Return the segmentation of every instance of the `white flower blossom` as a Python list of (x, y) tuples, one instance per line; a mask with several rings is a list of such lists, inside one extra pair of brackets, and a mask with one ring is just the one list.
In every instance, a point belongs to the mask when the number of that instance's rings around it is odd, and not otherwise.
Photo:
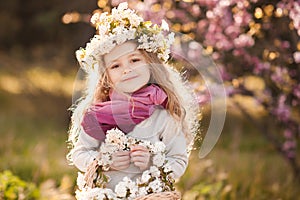
[(150, 188), (155, 192), (161, 192), (162, 190), (162, 182), (157, 179), (153, 180), (155, 181), (150, 182), (148, 187)]
[(121, 11), (122, 11), (128, 8), (128, 3), (127, 2), (123, 2), (118, 5), (118, 10)]
[(153, 156), (153, 164), (159, 167), (161, 167), (165, 162), (165, 155), (163, 154), (157, 154)]
[(170, 164), (168, 163), (167, 162), (164, 166), (163, 172), (164, 171), (166, 173), (173, 171), (172, 170), (172, 168)]
[(78, 172), (77, 181), (77, 185), (79, 189), (83, 189), (86, 183), (86, 181), (84, 179), (84, 175), (82, 173)]
[(122, 181), (118, 183), (115, 187), (115, 191), (118, 197), (127, 197), (127, 193), (129, 190), (129, 196), (132, 198), (136, 197), (138, 192), (138, 188), (135, 182), (128, 178), (129, 177), (124, 177)]
[(126, 197), (127, 191), (126, 183), (124, 182), (119, 182), (115, 187), (115, 193), (116, 193), (118, 197)]
[(146, 34), (142, 34), (138, 39), (138, 42), (144, 44), (146, 44), (148, 41), (149, 40), (147, 35)]
[(141, 183), (145, 183), (148, 182), (151, 177), (148, 170), (146, 171), (144, 171), (141, 177)]
[(127, 138), (126, 138), (124, 133), (118, 129), (112, 129), (108, 131), (107, 132), (107, 133), (105, 141), (106, 143), (110, 143), (115, 144), (121, 146), (123, 146), (126, 142), (127, 144)]
[(105, 35), (109, 29), (108, 28), (108, 27), (104, 25), (100, 25), (99, 27), (98, 25), (98, 29), (99, 35)]
[(166, 147), (164, 143), (162, 142), (156, 142), (154, 145), (153, 149), (154, 153), (164, 152)]
[(99, 20), (100, 18), (100, 14), (99, 13), (96, 13), (91, 17), (90, 21), (92, 24), (96, 24)]
[(155, 177), (159, 177), (160, 176), (160, 172), (158, 168), (155, 166), (151, 166), (149, 170), (152, 176)]
[(111, 155), (109, 154), (101, 154), (101, 158), (98, 162), (99, 165), (103, 165), (103, 166), (107, 165), (111, 165), (112, 164)]
[(169, 31), (169, 27), (167, 22), (164, 20), (162, 20), (161, 26), (162, 30)]
[(146, 187), (140, 187), (138, 192), (139, 194), (139, 196), (144, 196), (144, 195), (148, 194)]

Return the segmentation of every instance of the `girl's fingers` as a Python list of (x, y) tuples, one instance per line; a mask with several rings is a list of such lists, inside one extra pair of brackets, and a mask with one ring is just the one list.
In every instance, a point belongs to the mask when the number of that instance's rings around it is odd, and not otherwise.
[(114, 163), (121, 163), (126, 162), (124, 163), (129, 162), (130, 162), (130, 157), (123, 157), (119, 158), (113, 158), (112, 161)]
[(145, 147), (140, 145), (136, 145), (136, 146), (131, 147), (131, 152), (139, 151), (148, 152), (150, 151)]
[(140, 168), (140, 170), (144, 171), (145, 170), (148, 168), (148, 163), (142, 162), (135, 162), (134, 165)]
[(144, 156), (150, 156), (150, 153), (149, 152), (139, 151), (133, 151), (135, 152), (131, 152), (130, 155), (131, 157)]
[(128, 168), (130, 165), (130, 159), (126, 159), (128, 160), (120, 161), (113, 161), (112, 165), (111, 166), (112, 169), (119, 170)]
[(119, 151), (112, 154), (112, 159), (117, 159), (122, 158), (127, 159), (125, 158), (130, 158), (130, 152), (128, 151)]
[(131, 151), (130, 155), (131, 159), (131, 162), (133, 162), (135, 166), (139, 167), (142, 171), (143, 170), (147, 169), (150, 161), (150, 154), (149, 150), (146, 147), (138, 145), (137, 146), (131, 147)]
[(127, 165), (127, 168), (130, 164), (130, 161), (123, 161), (121, 162), (116, 162), (112, 164), (112, 167), (126, 167)]
[(114, 153), (113, 156), (120, 156), (118, 157), (123, 156), (129, 156), (130, 154), (130, 152), (128, 151), (118, 151)]
[(112, 169), (119, 170), (125, 169), (129, 167), (131, 162), (136, 166), (143, 170), (147, 169), (150, 161), (150, 154), (149, 150), (146, 147), (138, 145), (133, 147), (132, 147), (130, 152), (128, 151), (121, 151), (115, 152), (112, 156), (112, 160), (113, 162), (111, 166)]
[(132, 158), (139, 157), (143, 157), (150, 158), (150, 152), (147, 150), (146, 152), (142, 151), (138, 150), (140, 151), (134, 151), (130, 153), (130, 157)]
[(131, 162), (135, 162), (133, 163), (138, 162), (148, 162), (149, 160), (149, 158), (147, 157), (133, 157), (132, 159), (131, 157)]
[(126, 151), (118, 151), (120, 152), (115, 152), (112, 156), (112, 162), (113, 162), (111, 166), (112, 169), (119, 170), (125, 169), (129, 167), (130, 163), (130, 152)]
[(150, 154), (148, 150), (146, 151), (148, 152), (140, 151), (135, 151), (131, 153), (131, 162), (133, 162), (135, 166), (139, 167), (142, 171), (147, 169), (150, 161)]

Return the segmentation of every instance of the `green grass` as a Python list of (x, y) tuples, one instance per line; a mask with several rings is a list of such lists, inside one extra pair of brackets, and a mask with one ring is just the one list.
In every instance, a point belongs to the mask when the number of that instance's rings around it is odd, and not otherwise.
[(8, 169), (22, 177), (23, 179), (40, 183), (50, 178), (60, 181), (61, 177), (65, 174), (73, 175), (74, 171), (74, 167), (69, 166), (65, 158), (67, 150), (65, 141), (67, 140), (67, 127), (63, 127), (56, 124), (50, 120), (31, 118), (27, 116), (15, 116), (8, 115), (0, 117), (1, 134), (0, 151), (0, 170), (2, 171)]

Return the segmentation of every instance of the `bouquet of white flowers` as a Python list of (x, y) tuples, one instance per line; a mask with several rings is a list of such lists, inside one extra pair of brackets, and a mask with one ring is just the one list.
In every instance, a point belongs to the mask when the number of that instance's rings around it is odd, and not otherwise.
[[(140, 198), (141, 199), (150, 194), (156, 194), (166, 192), (166, 194), (170, 195), (170, 191), (174, 191), (174, 180), (171, 175), (172, 171), (165, 158), (165, 151), (166, 145), (162, 142), (156, 142), (153, 144), (148, 141), (139, 140), (131, 137), (126, 136), (123, 132), (117, 129), (112, 129), (107, 132), (105, 141), (100, 148), (99, 156), (88, 168), (87, 172), (83, 174), (79, 172), (78, 175), (77, 182), (78, 188), (76, 192), (76, 198), (80, 200), (99, 200), (132, 199)], [(153, 156), (152, 157), (152, 161), (153, 165), (147, 170), (145, 170), (139, 178), (135, 180), (131, 180), (130, 178), (126, 177), (116, 185), (114, 191), (105, 187), (106, 183), (111, 179), (103, 173), (109, 170), (110, 166), (112, 163), (112, 154), (117, 151), (122, 150), (128, 150), (135, 145), (141, 145), (147, 148)], [(180, 199), (180, 195), (176, 194), (177, 198), (173, 199)]]

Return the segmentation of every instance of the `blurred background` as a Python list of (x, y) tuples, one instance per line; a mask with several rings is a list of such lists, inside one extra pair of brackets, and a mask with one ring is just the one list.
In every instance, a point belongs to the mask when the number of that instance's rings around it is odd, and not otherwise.
[[(226, 88), (227, 100), (227, 114), (223, 131), (213, 151), (201, 160), (198, 156), (201, 140), (196, 145), (191, 157), (188, 170), (175, 187), (183, 193), (183, 199), (299, 199), (300, 168), (299, 155), (300, 121), (300, 2), (296, 0), (267, 1), (247, 0), (200, 0), (166, 1), (156, 0), (143, 1), (133, 0), (128, 2), (130, 7), (134, 8), (146, 18), (158, 23), (164, 18), (170, 26), (171, 30), (182, 33), (181, 40), (188, 44), (185, 52), (188, 60), (198, 60), (200, 55), (208, 55), (218, 65)], [(95, 29), (88, 23), (92, 13), (109, 11), (123, 1), (98, 0), (88, 1), (79, 0), (67, 1), (50, 0), (46, 1), (20, 0), (0, 1), (0, 4), (0, 164), (0, 199), (73, 199), (77, 172), (74, 166), (69, 166), (65, 158), (67, 151), (67, 134), (71, 113), (67, 110), (72, 104), (73, 86), (79, 66), (75, 57), (75, 50), (83, 46), (94, 35)], [(199, 96), (199, 103), (202, 108), (200, 137), (204, 138), (210, 118), (210, 100), (208, 91), (203, 82), (190, 72), (189, 78)], [(195, 48), (194, 41), (199, 42), (204, 48)]]

